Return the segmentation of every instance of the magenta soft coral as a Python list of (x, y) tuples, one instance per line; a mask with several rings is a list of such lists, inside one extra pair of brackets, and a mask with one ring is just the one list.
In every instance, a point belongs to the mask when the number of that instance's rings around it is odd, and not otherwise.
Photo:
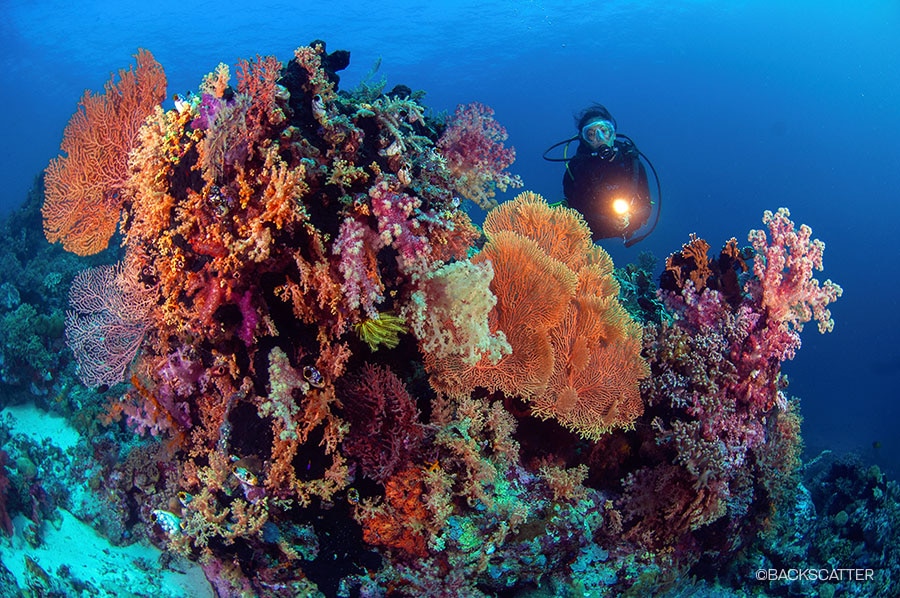
[(340, 225), (339, 233), (331, 249), (339, 259), (337, 266), (340, 273), (343, 304), (348, 310), (353, 311), (362, 308), (368, 316), (374, 318), (377, 314), (377, 305), (383, 301), (384, 285), (380, 277), (377, 262), (377, 253), (383, 246), (377, 234), (356, 216), (347, 216)]
[[(682, 318), (672, 328), (649, 331), (645, 339), (652, 363), (661, 373), (645, 383), (645, 394), (651, 406), (662, 405), (675, 408), (666, 420), (658, 422), (659, 437), (674, 443), (681, 463), (705, 485), (709, 477), (722, 478), (745, 462), (746, 453), (765, 439), (760, 422), (762, 414), (778, 401), (778, 362), (761, 347), (758, 356), (748, 361), (743, 348), (754, 338), (750, 331), (758, 320), (758, 315), (742, 307), (732, 314), (728, 312), (728, 305), (718, 292), (708, 289), (698, 296), (689, 283), (677, 303)], [(710, 313), (719, 313), (718, 320), (710, 319)], [(689, 418), (681, 420), (681, 408)]]
[(239, 295), (236, 304), (240, 311), (242, 318), (241, 324), (238, 329), (238, 337), (249, 347), (254, 343), (256, 330), (259, 323), (259, 316), (253, 303), (254, 291), (248, 290)]
[(391, 181), (382, 179), (369, 190), (372, 210), (377, 220), (378, 233), (384, 246), (392, 246), (397, 252), (398, 265), (402, 272), (414, 279), (425, 275), (430, 271), (431, 259), (431, 250), (425, 228), (419, 219), (421, 202), (418, 198), (397, 191)]
[[(782, 399), (778, 386), (781, 362), (792, 359), (801, 343), (798, 332), (782, 325), (777, 321), (764, 318), (757, 303), (747, 299), (733, 309), (723, 295), (711, 289), (697, 293), (689, 281), (680, 294), (669, 293), (664, 296), (667, 307), (680, 316), (679, 327), (690, 333), (692, 348), (689, 360), (696, 362), (691, 371), (701, 372), (709, 380), (708, 385), (718, 395), (730, 402), (740, 401), (763, 411)], [(704, 391), (695, 388), (695, 394), (702, 395)], [(703, 349), (708, 344), (711, 350)]]

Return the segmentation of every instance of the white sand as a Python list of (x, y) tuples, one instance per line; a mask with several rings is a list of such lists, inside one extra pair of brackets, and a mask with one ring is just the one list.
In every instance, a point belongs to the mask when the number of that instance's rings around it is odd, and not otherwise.
[[(67, 510), (60, 509), (61, 521), (44, 522), (41, 535), (44, 543), (37, 548), (32, 548), (24, 539), (22, 533), (29, 521), (19, 513), (14, 518), (15, 533), (11, 539), (0, 534), (0, 560), (13, 573), (21, 589), (27, 588), (25, 556), (29, 557), (52, 578), (77, 580), (89, 584), (93, 590), (83, 595), (100, 598), (132, 597), (179, 598), (213, 598), (215, 594), (199, 566), (182, 559), (178, 561), (183, 571), (162, 570), (160, 563), (161, 551), (153, 546), (137, 544), (121, 547), (114, 546), (87, 524), (80, 521)], [(47, 439), (65, 452), (74, 447), (81, 436), (64, 418), (39, 410), (32, 403), (7, 407), (0, 412), (0, 416), (9, 421), (12, 436), (25, 436), (40, 445)], [(68, 574), (59, 574), (60, 566), (68, 567)]]
[(64, 452), (75, 446), (79, 438), (79, 433), (71, 427), (65, 418), (36, 408), (33, 403), (9, 406), (2, 410), (2, 414), (8, 414), (12, 420), (11, 431), (13, 435), (21, 434), (29, 437), (39, 445), (47, 438)]
[(67, 577), (89, 583), (97, 591), (88, 595), (106, 598), (120, 597), (125, 598), (151, 596), (162, 598), (213, 598), (215, 594), (200, 568), (192, 563), (186, 564), (184, 573), (160, 569), (159, 560), (161, 551), (155, 547), (137, 544), (121, 547), (112, 546), (91, 527), (81, 522), (66, 510), (60, 510), (63, 520), (59, 530), (49, 523), (44, 524), (43, 545), (33, 549), (23, 540), (22, 531), (28, 520), (18, 514), (14, 519), (15, 533), (12, 538), (4, 540), (0, 546), (3, 564), (12, 572), (21, 588), (26, 588), (25, 556), (27, 555), (52, 577), (64, 577), (57, 574), (59, 567), (65, 565), (70, 571)]

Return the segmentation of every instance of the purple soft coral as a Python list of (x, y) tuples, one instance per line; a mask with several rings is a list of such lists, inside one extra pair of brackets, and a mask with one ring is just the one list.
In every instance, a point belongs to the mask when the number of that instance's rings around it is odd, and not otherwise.
[(223, 104), (223, 100), (219, 99), (208, 93), (203, 93), (198, 108), (199, 115), (191, 122), (191, 127), (196, 130), (203, 130), (211, 128), (219, 111)]

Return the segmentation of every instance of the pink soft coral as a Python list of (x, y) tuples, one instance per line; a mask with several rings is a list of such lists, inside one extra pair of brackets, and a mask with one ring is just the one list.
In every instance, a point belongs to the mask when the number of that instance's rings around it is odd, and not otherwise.
[(377, 264), (377, 253), (384, 246), (378, 235), (359, 218), (348, 215), (342, 222), (338, 236), (333, 245), (333, 251), (339, 258), (338, 269), (341, 275), (341, 286), (343, 301), (349, 310), (364, 309), (369, 317), (374, 317), (377, 313), (376, 305), (383, 301), (384, 285), (379, 274)]
[(515, 161), (515, 149), (503, 146), (508, 136), (506, 130), (493, 117), (494, 112), (491, 108), (476, 102), (464, 106), (460, 105), (448, 121), (446, 129), (436, 144), (446, 160), (447, 166), (453, 176), (452, 183), (457, 192), (485, 209), (495, 206), (495, 187), (505, 191), (509, 187), (521, 187), (522, 183), (518, 176), (511, 175), (505, 170)]
[(823, 333), (832, 330), (834, 323), (826, 306), (842, 295), (842, 288), (828, 279), (820, 286), (813, 274), (813, 269), (823, 270), (822, 260), (825, 244), (817, 239), (811, 240), (812, 231), (806, 224), (795, 230), (788, 208), (780, 208), (774, 215), (770, 210), (764, 213), (763, 221), (768, 227), (771, 240), (767, 240), (765, 230), (754, 230), (749, 233), (749, 240), (757, 254), (754, 260), (754, 273), (756, 277), (748, 289), (754, 296), (759, 298), (769, 317), (801, 332), (804, 322), (814, 319), (818, 322), (819, 331)]

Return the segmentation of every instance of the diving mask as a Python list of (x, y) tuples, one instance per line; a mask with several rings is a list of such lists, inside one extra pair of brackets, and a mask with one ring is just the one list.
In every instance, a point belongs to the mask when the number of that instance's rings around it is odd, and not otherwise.
[(581, 137), (590, 147), (597, 151), (602, 145), (612, 149), (616, 137), (614, 124), (608, 120), (594, 120), (585, 125), (581, 130)]

